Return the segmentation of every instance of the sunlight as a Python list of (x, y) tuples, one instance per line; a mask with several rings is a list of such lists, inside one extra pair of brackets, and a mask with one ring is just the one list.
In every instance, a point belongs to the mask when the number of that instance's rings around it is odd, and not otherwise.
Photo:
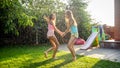
[(91, 17), (101, 24), (106, 24), (112, 26), (114, 26), (114, 0), (89, 0), (90, 2), (88, 5), (87, 11), (88, 9), (88, 11), (91, 15)]
[[(92, 19), (96, 20), (95, 21), (95, 22), (99, 22), (101, 24), (106, 24), (110, 26), (114, 26), (114, 0), (87, 0), (89, 1), (87, 10), (90, 14)], [(60, 0), (63, 2), (66, 4), (67, 4), (67, 0)]]
[(7, 60), (1, 61), (0, 64), (1, 65), (0, 68), (8, 68), (11, 67), (9, 68), (18, 67), (22, 66), (23, 63), (31, 59), (33, 59), (33, 57), (32, 57), (28, 54), (26, 55), (22, 55), (18, 57), (12, 57)]
[(99, 58), (101, 59), (105, 58), (105, 55), (99, 54), (90, 54), (92, 55), (88, 55), (88, 57)]

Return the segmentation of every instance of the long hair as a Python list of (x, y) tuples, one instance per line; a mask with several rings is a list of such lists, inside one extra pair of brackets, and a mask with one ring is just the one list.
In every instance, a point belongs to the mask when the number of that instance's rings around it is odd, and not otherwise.
[[(53, 24), (55, 25), (56, 18), (56, 14), (55, 13), (51, 13), (53, 14), (50, 14), (49, 19), (50, 21), (54, 19), (54, 23)], [(52, 17), (55, 16), (55, 18)]]
[(76, 21), (73, 15), (72, 11), (68, 10), (66, 10), (65, 14), (67, 15), (69, 19), (72, 19), (75, 23)]
[(53, 12), (51, 15), (50, 13), (49, 19), (52, 20), (54, 15), (56, 16), (55, 12), (54, 14)]
[(52, 19), (54, 14), (50, 14), (49, 19), (51, 20)]

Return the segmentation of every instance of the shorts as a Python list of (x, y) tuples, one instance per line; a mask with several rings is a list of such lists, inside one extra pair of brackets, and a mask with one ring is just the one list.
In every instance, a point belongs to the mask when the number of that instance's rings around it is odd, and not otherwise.
[(71, 36), (76, 36), (74, 37), (78, 38), (78, 33), (71, 33)]
[(47, 38), (52, 37), (50, 36), (55, 36), (54, 31), (55, 30), (49, 30), (47, 33)]

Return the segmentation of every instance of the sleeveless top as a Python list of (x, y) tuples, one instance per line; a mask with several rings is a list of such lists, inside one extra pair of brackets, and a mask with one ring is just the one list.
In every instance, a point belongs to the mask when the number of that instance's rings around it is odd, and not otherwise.
[(48, 26), (47, 38), (52, 37), (50, 36), (55, 36), (54, 31), (55, 30), (53, 25), (49, 23)]
[(78, 30), (77, 25), (72, 24), (70, 28), (71, 32), (71, 35), (76, 36), (74, 37), (78, 38)]
[(49, 23), (48, 26), (48, 32), (50, 30), (54, 30), (54, 26), (53, 25)]

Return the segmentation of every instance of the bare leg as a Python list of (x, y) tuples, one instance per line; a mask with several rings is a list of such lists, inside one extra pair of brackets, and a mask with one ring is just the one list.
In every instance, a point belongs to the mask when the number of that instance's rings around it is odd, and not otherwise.
[(55, 47), (54, 52), (52, 57), (55, 59), (56, 59), (56, 54), (58, 49), (59, 43), (56, 37), (53, 37), (54, 44), (56, 45), (56, 49)]
[(75, 41), (75, 37), (73, 36), (72, 35), (69, 41), (67, 46), (69, 49), (72, 55), (73, 59), (74, 62), (76, 59), (75, 51), (73, 46), (74, 46)]
[(54, 48), (52, 47), (50, 48), (44, 52), (45, 58), (49, 57), (47, 56), (48, 52), (52, 50)]
[(54, 50), (56, 49), (56, 45), (55, 42), (54, 42), (52, 37), (50, 37), (49, 40), (52, 46), (52, 47), (45, 51), (44, 53), (46, 58), (47, 58), (47, 55), (49, 51)]

